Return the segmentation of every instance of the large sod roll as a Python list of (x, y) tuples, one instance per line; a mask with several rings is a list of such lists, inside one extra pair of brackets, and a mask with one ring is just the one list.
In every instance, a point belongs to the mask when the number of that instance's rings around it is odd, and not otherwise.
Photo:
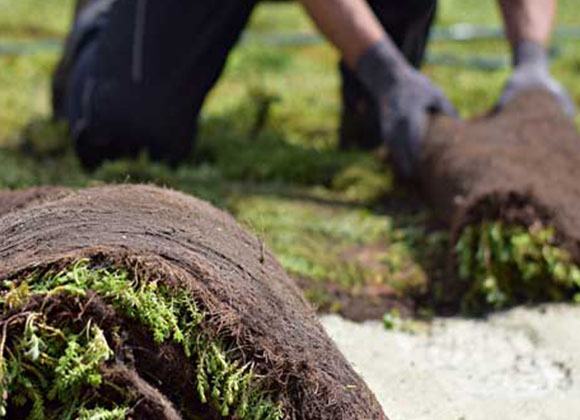
[(66, 195), (71, 192), (69, 189), (58, 187), (39, 187), (16, 191), (6, 191), (0, 192), (0, 217), (6, 214), (46, 200), (54, 200), (60, 196)]
[(173, 191), (147, 186), (115, 186), (73, 191), (46, 189), (0, 195), (0, 414), (6, 418), (61, 419), (334, 419), (386, 419), (377, 401), (325, 333), (310, 306), (259, 239), (245, 232), (231, 217), (204, 202)]
[(541, 92), (530, 92), (521, 96), (499, 113), (470, 122), (463, 122), (445, 117), (437, 117), (430, 128), (421, 160), (420, 180), (423, 188), (437, 215), (451, 227), (454, 247), (454, 268), (459, 271), (461, 280), (445, 285), (444, 293), (450, 300), (462, 296), (464, 305), (477, 310), (487, 307), (498, 308), (521, 302), (568, 299), (580, 288), (580, 201), (580, 138), (573, 121), (565, 115), (551, 95)]

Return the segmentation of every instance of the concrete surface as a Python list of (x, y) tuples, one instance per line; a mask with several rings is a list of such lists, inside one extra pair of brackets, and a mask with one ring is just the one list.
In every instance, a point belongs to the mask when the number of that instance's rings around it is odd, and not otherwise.
[(390, 420), (580, 420), (580, 306), (554, 305), (530, 309), (521, 308), (495, 315), (484, 321), (460, 319), (437, 319), (429, 324), (421, 324), (415, 333), (386, 330), (381, 322), (352, 323), (337, 316), (323, 316), (322, 321), (332, 338), (375, 393)]

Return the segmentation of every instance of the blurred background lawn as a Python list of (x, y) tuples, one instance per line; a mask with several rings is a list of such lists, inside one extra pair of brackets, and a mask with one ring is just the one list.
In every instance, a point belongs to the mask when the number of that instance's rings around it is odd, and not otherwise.
[[(393, 185), (391, 171), (372, 153), (338, 151), (336, 146), (340, 107), (336, 52), (316, 36), (316, 30), (296, 3), (263, 3), (258, 7), (239, 47), (231, 55), (224, 76), (212, 93), (203, 113), (200, 135), (193, 155), (176, 172), (148, 161), (146, 155), (136, 161), (109, 162), (92, 175), (82, 172), (62, 128), (49, 124), (49, 77), (59, 55), (58, 43), (67, 32), (73, 0), (0, 0), (0, 189), (52, 184), (83, 186), (107, 182), (155, 182), (198, 195), (231, 212), (272, 247), (287, 270), (300, 280), (312, 301), (325, 309), (340, 310), (343, 302), (335, 297), (344, 292), (354, 295), (371, 295), (381, 309), (381, 296), (422, 296), (430, 277), (438, 275), (443, 265), (440, 253), (446, 232), (427, 228), (428, 214), (412, 192)], [(469, 117), (485, 112), (495, 103), (508, 74), (508, 47), (502, 38), (455, 41), (444, 38), (446, 28), (465, 23), (501, 29), (495, 0), (441, 0), (437, 29), (429, 50), (430, 60), (423, 70), (442, 88), (464, 116)], [(580, 40), (564, 34), (555, 39), (554, 73), (569, 91), (576, 103), (580, 104)], [(578, 0), (560, 0), (558, 23), (564, 27), (580, 27)]]

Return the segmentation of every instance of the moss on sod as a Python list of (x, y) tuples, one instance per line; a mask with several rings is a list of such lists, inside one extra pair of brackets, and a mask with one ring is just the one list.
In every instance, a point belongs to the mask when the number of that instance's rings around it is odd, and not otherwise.
[(477, 225), (472, 225), (465, 228), (455, 248), (459, 273), (461, 279), (473, 281), (472, 285), (462, 301), (462, 309), (467, 312), (477, 312), (501, 309), (521, 303), (548, 301), (565, 301), (575, 294), (575, 299), (580, 301), (580, 269), (571, 259), (570, 255), (556, 244), (554, 230), (550, 228), (507, 225), (499, 221), (484, 221)]
[(3, 313), (0, 355), (0, 415), (6, 416), (7, 411), (21, 406), (30, 419), (125, 419), (135, 402), (128, 393), (121, 399), (110, 400), (107, 388), (116, 386), (103, 380), (102, 365), (113, 361), (113, 350), (106, 335), (115, 333), (104, 331), (89, 319), (79, 328), (77, 324), (48, 318), (45, 310), (53, 298), (67, 296), (86, 298), (92, 293), (96, 293), (108, 304), (113, 305), (118, 314), (139, 322), (147, 329), (157, 345), (167, 342), (179, 344), (186, 356), (197, 366), (195, 382), (200, 403), (212, 407), (223, 417), (258, 420), (274, 420), (282, 418), (282, 410), (269, 393), (262, 390), (251, 363), (242, 363), (237, 349), (219, 339), (211, 339), (203, 330), (204, 314), (185, 291), (169, 289), (165, 284), (133, 278), (127, 270), (116, 268), (95, 268), (85, 259), (62, 271), (33, 275), (28, 278), (4, 281), (1, 287), (0, 307)]

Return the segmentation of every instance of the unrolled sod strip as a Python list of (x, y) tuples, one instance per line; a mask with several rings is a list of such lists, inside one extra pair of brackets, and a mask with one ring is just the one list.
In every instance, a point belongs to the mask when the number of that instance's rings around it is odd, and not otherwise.
[(146, 186), (116, 186), (73, 191), (52, 188), (0, 195), (0, 386), (1, 390), (0, 413), (6, 418), (124, 419), (128, 418), (191, 419), (386, 419), (375, 397), (348, 364), (320, 326), (311, 307), (260, 241), (240, 228), (231, 217), (204, 202), (173, 191)]
[(441, 116), (434, 119), (427, 137), (420, 161), (420, 180), (425, 193), (437, 215), (451, 227), (454, 253), (453, 269), (460, 275), (443, 285), (442, 292), (448, 299), (462, 299), (465, 308), (476, 310), (505, 307), (516, 303), (572, 298), (580, 289), (580, 147), (580, 137), (574, 124), (549, 93), (531, 91), (520, 96), (503, 110), (471, 122), (464, 122)]

